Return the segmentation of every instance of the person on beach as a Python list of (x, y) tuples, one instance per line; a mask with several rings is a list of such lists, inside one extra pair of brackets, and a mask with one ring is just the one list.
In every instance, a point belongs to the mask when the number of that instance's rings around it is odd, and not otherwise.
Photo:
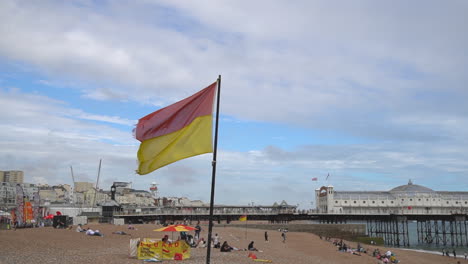
[(264, 235), (265, 239), (265, 242), (268, 242), (268, 234), (266, 230)]
[(186, 240), (187, 237), (187, 233), (183, 231), (181, 232), (180, 233), (180, 240)]
[(192, 235), (188, 234), (186, 240), (186, 241), (191, 247), (195, 247), (195, 243), (194, 238)]
[(102, 233), (101, 234), (99, 230), (95, 230), (94, 233), (95, 231), (94, 235), (96, 236), (100, 236), (103, 237), (104, 235)]
[(206, 246), (206, 240), (205, 242), (204, 238), (201, 238), (198, 242), (196, 246), (198, 248), (205, 248)]
[(281, 235), (282, 239), (282, 242), (285, 243), (286, 241), (286, 233), (284, 232), (283, 231)]
[(453, 251), (453, 257), (456, 258), (456, 252), (454, 248)]
[(468, 251), (467, 253), (465, 250), (464, 255), (465, 260), (467, 260), (468, 255)]
[(385, 255), (388, 259), (392, 254), (393, 253), (389, 250), (388, 250)]
[(117, 232), (112, 232), (112, 234), (123, 235), (131, 235), (126, 233), (127, 232), (121, 231), (115, 231)]
[(169, 243), (169, 240), (168, 235), (166, 235), (162, 238), (162, 242), (167, 243)]
[(220, 249), (221, 252), (230, 252), (234, 249), (232, 247), (228, 245), (227, 241), (224, 241)]
[(195, 240), (198, 240), (200, 237), (201, 228), (199, 224), (201, 223), (199, 222), (198, 222), (195, 228), (196, 228), (195, 233)]
[(79, 223), (76, 229), (76, 232), (86, 232), (86, 230), (82, 228), (82, 225), (80, 224)]
[(93, 236), (99, 236), (103, 237), (104, 235), (99, 232), (101, 231), (97, 230), (93, 231), (92, 229), (88, 228), (86, 232), (86, 235)]
[(254, 246), (254, 241), (251, 241), (248, 246), (248, 250), (251, 251), (258, 251)]
[(221, 244), (220, 246), (219, 237), (218, 235), (217, 232), (213, 238), (213, 247), (216, 248), (220, 248)]

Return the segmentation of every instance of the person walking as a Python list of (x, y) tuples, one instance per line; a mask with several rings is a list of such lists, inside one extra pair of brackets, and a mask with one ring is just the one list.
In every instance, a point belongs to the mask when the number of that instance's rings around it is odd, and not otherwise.
[(281, 237), (282, 235), (282, 242), (285, 243), (286, 239), (286, 233), (284, 232), (283, 231)]
[(199, 240), (200, 236), (201, 228), (200, 226), (200, 222), (198, 222), (195, 228), (196, 228), (195, 233), (195, 240)]
[(265, 241), (268, 242), (268, 234), (266, 230), (264, 236), (265, 237)]

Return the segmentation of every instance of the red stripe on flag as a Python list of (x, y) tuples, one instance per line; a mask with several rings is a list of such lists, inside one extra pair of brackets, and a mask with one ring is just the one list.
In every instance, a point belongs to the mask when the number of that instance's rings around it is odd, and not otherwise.
[(153, 138), (180, 130), (193, 122), (194, 119), (201, 116), (212, 115), (213, 109), (213, 101), (217, 85), (217, 81), (206, 88), (189, 97), (164, 108), (158, 110), (140, 119), (135, 130), (135, 136), (140, 142)]

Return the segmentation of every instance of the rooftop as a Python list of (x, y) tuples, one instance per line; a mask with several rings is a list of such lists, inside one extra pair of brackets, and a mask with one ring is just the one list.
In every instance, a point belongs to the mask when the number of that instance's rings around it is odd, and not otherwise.
[(415, 193), (431, 193), (435, 192), (435, 191), (431, 189), (420, 185), (415, 184), (414, 185), (410, 179), (407, 185), (402, 185), (394, 188), (389, 191), (392, 193), (398, 192)]

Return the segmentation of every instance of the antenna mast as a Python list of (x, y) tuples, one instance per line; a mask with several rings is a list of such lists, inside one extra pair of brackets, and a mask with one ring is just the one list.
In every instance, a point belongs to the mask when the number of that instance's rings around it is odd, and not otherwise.
[(93, 208), (96, 204), (96, 197), (98, 190), (99, 179), (100, 175), (101, 167), (102, 159), (100, 159), (99, 165), (97, 178), (95, 192), (93, 203), (92, 207), (93, 205)]
[(73, 183), (72, 184), (72, 188), (71, 197), (72, 201), (71, 201), (74, 205), (75, 203), (74, 195), (75, 189), (75, 182), (73, 170), (72, 166), (70, 166), (72, 179)]

